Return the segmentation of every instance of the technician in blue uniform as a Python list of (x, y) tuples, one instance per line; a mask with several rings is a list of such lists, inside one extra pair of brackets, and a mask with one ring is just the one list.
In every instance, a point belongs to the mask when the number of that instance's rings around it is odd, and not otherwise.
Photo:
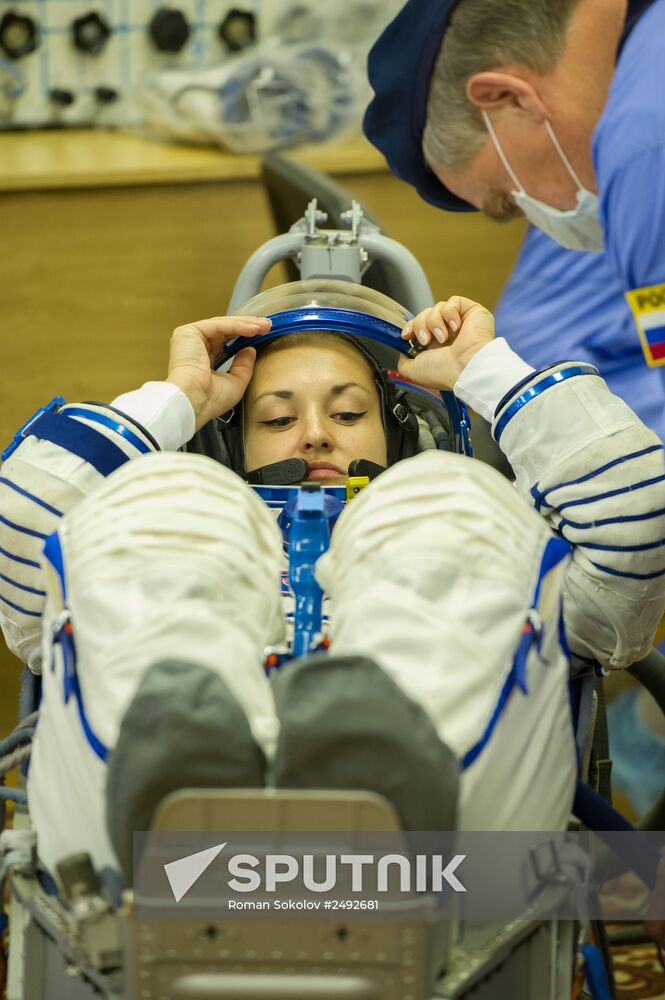
[[(523, 214), (532, 224), (496, 312), (497, 329), (525, 359), (539, 369), (561, 356), (580, 357), (597, 365), (613, 391), (624, 398), (660, 437), (665, 438), (665, 80), (662, 70), (665, 0), (516, 0), (409, 0), (370, 53), (369, 74), (376, 93), (365, 119), (366, 134), (385, 155), (394, 173), (414, 186), (425, 200), (450, 211), (480, 209), (500, 220)], [(615, 705), (614, 749), (619, 751), (618, 783), (633, 787), (638, 753), (644, 806), (661, 787), (665, 739), (644, 725), (644, 705), (631, 693)], [(652, 782), (643, 768), (653, 763)], [(432, 334), (423, 329), (420, 339), (426, 343)]]
[[(430, 203), (451, 211), (481, 209), (498, 220), (524, 214), (541, 232), (530, 233), (497, 317), (510, 313), (509, 340), (531, 364), (542, 365), (565, 353), (597, 362), (612, 388), (635, 405), (643, 420), (665, 438), (665, 77), (662, 64), (665, 33), (665, 0), (481, 0), (410, 0), (369, 53), (369, 75), (376, 94), (365, 116), (365, 134), (384, 153), (393, 172), (416, 188)], [(531, 303), (522, 328), (516, 318), (532, 281), (552, 283), (552, 296), (543, 296), (535, 316)], [(558, 255), (543, 232), (568, 250), (605, 251), (604, 262), (587, 255)], [(552, 331), (564, 329), (565, 341), (552, 345)]]
[(622, 397), (649, 427), (665, 440), (665, 368), (647, 364), (631, 310), (625, 297), (621, 280), (604, 253), (589, 253), (567, 250), (535, 227), (530, 227), (523, 242), (518, 258), (495, 310), (498, 333), (506, 338), (516, 352), (536, 368), (543, 368), (560, 355), (584, 359), (598, 367), (613, 392)]

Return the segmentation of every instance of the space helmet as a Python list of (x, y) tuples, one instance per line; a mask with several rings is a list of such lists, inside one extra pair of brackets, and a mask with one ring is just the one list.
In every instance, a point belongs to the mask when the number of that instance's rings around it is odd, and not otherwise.
[[(344, 280), (315, 278), (283, 284), (261, 292), (236, 310), (237, 315), (267, 316), (273, 324), (267, 333), (251, 338), (237, 338), (226, 344), (215, 364), (216, 369), (228, 368), (235, 354), (244, 347), (253, 346), (259, 353), (264, 346), (277, 339), (299, 331), (331, 333), (351, 342), (370, 364), (379, 393), (389, 466), (429, 448), (470, 453), (467, 430), (468, 418), (464, 409), (451, 392), (440, 393), (411, 382), (396, 371), (399, 355), (412, 353), (413, 347), (399, 336), (412, 315), (394, 300), (371, 288)], [(241, 401), (234, 409), (210, 422), (196, 434), (190, 445), (190, 449), (213, 457), (250, 482), (262, 482), (246, 468), (243, 427), (243, 405)]]

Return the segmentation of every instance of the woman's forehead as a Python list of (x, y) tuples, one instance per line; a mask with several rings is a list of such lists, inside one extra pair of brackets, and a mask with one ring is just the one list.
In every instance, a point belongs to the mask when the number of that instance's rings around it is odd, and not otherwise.
[[(326, 342), (319, 341), (291, 344), (259, 354), (250, 386), (249, 397), (254, 398), (269, 388), (296, 388), (300, 385), (315, 383), (322, 386), (342, 381), (352, 381), (369, 388), (374, 385), (374, 374), (367, 359), (352, 345), (341, 338), (337, 341), (328, 337)], [(284, 382), (283, 386), (275, 383)]]

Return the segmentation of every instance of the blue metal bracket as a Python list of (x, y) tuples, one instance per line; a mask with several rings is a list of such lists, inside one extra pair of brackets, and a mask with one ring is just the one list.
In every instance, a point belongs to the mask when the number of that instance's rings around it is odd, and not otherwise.
[(306, 656), (311, 651), (321, 633), (323, 592), (315, 577), (314, 571), (317, 560), (329, 547), (330, 531), (325, 506), (325, 494), (318, 486), (303, 486), (298, 493), (295, 512), (290, 531), (289, 562), (289, 583), (295, 598), (293, 657)]
[(12, 441), (1, 454), (0, 458), (3, 462), (7, 460), (20, 445), (25, 438), (28, 430), (37, 421), (46, 413), (52, 412), (67, 404), (66, 401), (62, 396), (56, 396), (47, 404), (39, 408), (24, 424), (15, 434)]

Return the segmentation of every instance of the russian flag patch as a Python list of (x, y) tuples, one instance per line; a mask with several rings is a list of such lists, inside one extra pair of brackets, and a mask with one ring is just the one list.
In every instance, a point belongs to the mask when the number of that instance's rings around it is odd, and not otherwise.
[(626, 298), (634, 317), (647, 363), (651, 366), (657, 366), (665, 364), (665, 284), (636, 289), (626, 293)]

